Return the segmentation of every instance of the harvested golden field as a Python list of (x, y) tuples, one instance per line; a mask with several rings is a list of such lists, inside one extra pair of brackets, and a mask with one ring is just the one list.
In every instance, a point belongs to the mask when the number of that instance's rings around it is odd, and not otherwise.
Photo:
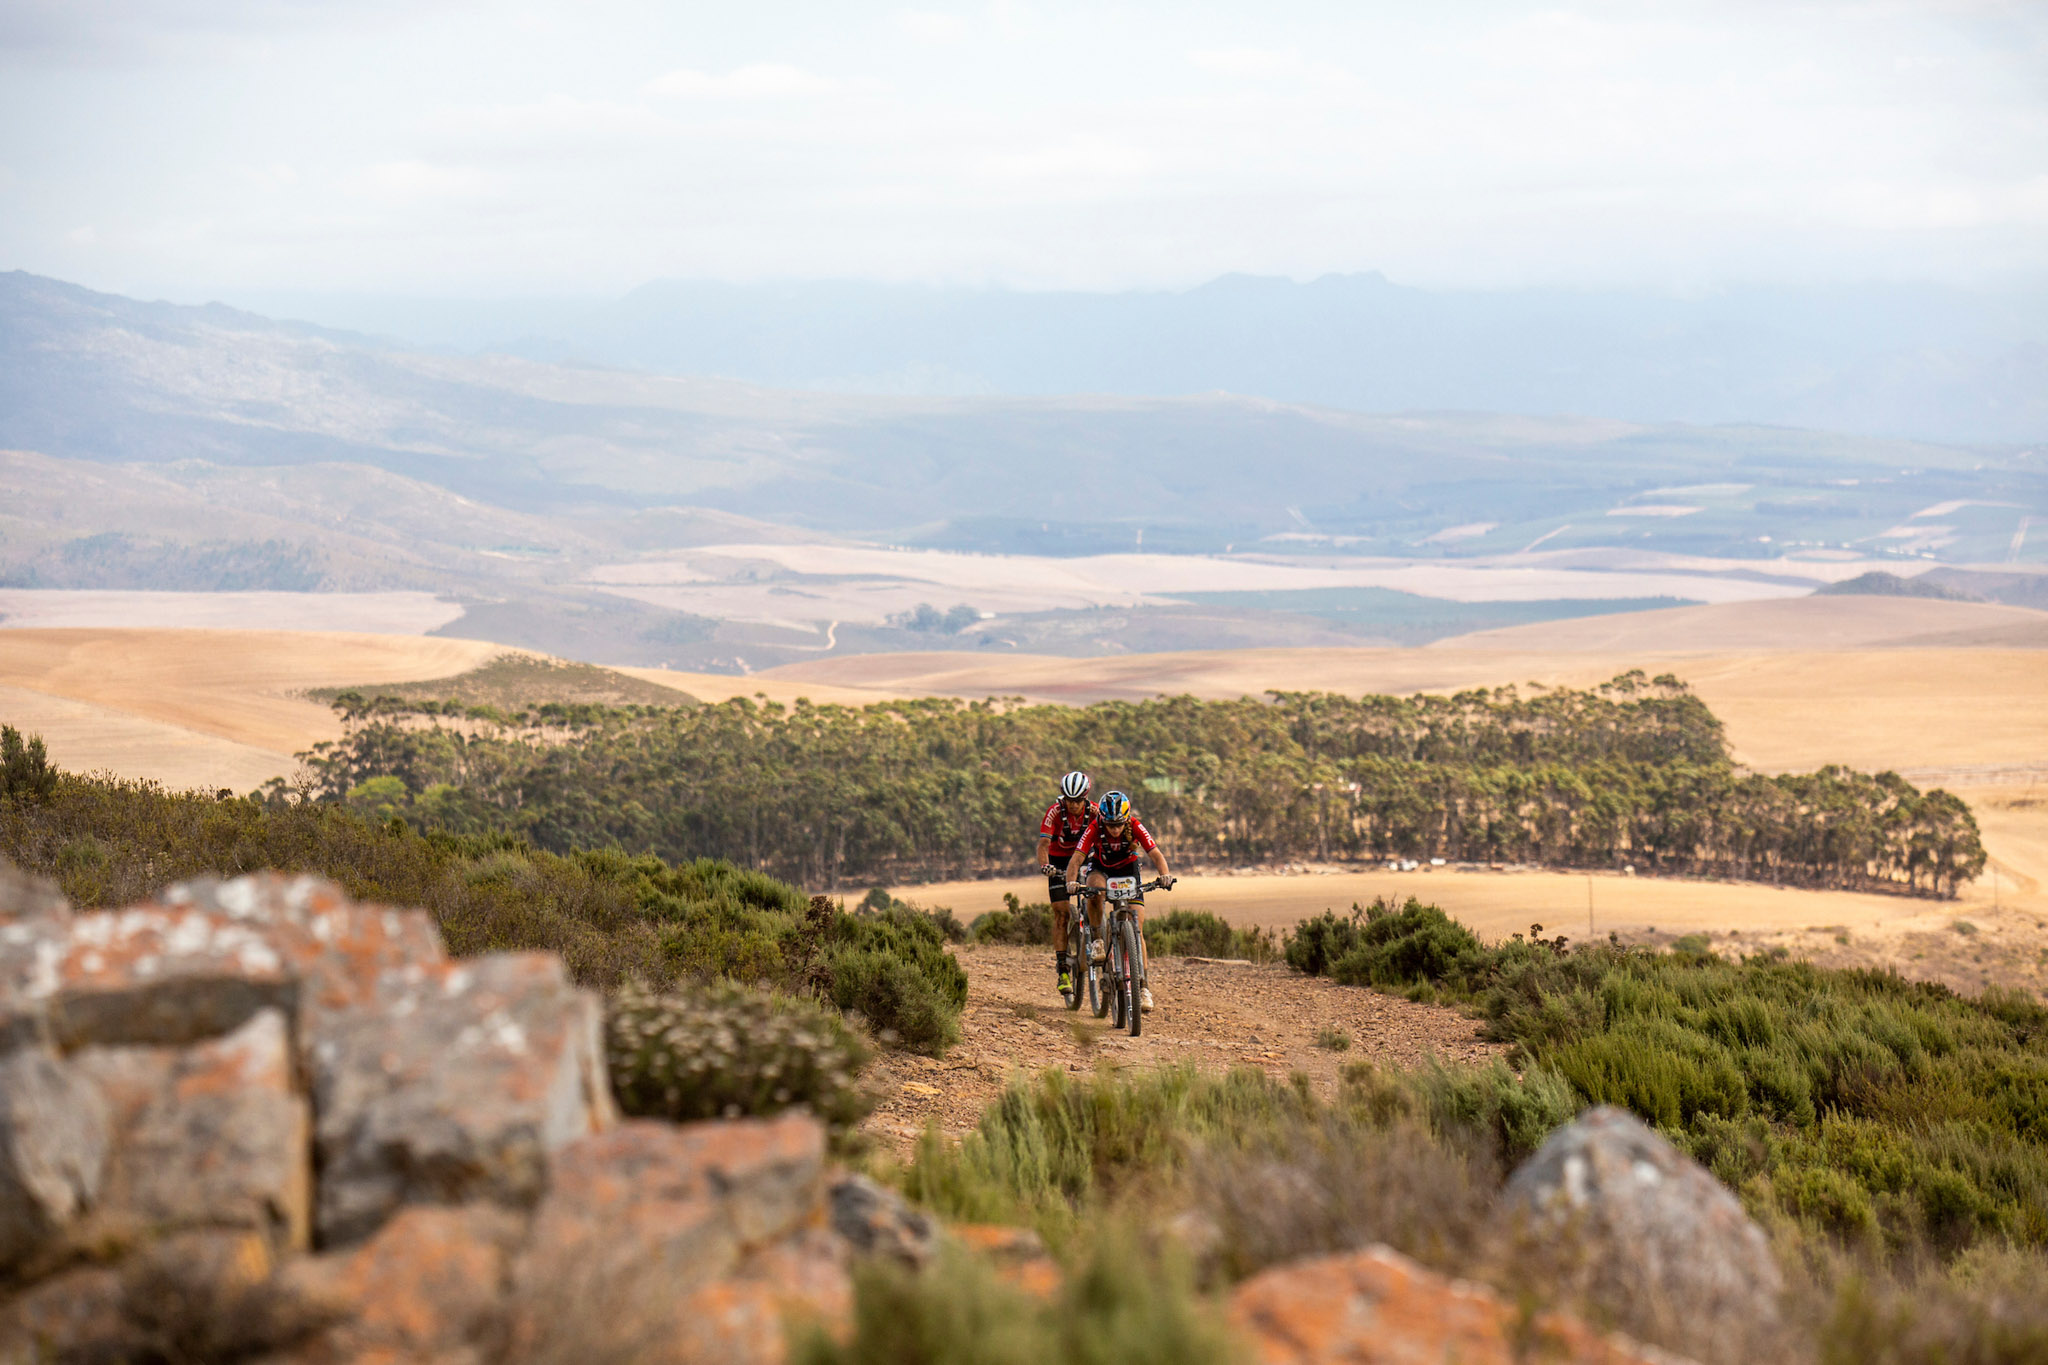
[[(1534, 635), (1606, 628), (1619, 618), (1551, 625), (1411, 650), (1273, 650), (1077, 659), (947, 654), (858, 656), (742, 677), (631, 668), (616, 671), (713, 702), (738, 695), (856, 704), (893, 695), (1018, 693), (1066, 702), (1186, 691), (1211, 697), (1256, 694), (1268, 688), (1409, 692), (1504, 684), (1588, 685), (1635, 666), (1684, 676), (1723, 719), (1740, 760), (1766, 771), (1806, 770), (1827, 762), (1900, 770), (1917, 782), (1962, 791), (1976, 811), (1998, 870), (1955, 903), (1600, 875), (1591, 879), (1595, 931), (1798, 934), (1802, 952), (1891, 952), (1964, 980), (1984, 962), (2033, 962), (2048, 880), (2048, 651), (1916, 643), (1974, 631), (1989, 640), (2044, 614), (1913, 599), (1815, 598), (1650, 613), (1642, 633), (1663, 648), (1639, 653), (1587, 633), (1582, 650), (1534, 648)], [(305, 695), (313, 689), (450, 678), (512, 651), (486, 642), (423, 637), (251, 631), (0, 630), (0, 720), (44, 734), (60, 766), (156, 778), (173, 786), (251, 788), (291, 767), (291, 754), (339, 732), (330, 709)], [(1346, 871), (1324, 875), (1199, 876), (1162, 902), (1273, 927), (1379, 895), (1424, 895), (1488, 933), (1512, 933), (1535, 921), (1577, 937), (1585, 933), (1587, 877), (1550, 873)], [(1043, 880), (903, 888), (909, 898), (971, 914), (998, 904), (1003, 889), (1042, 899)], [(1704, 651), (1677, 650), (1659, 618), (1683, 618)], [(1982, 929), (1976, 936), (1948, 930), (1959, 916)], [(1729, 647), (1737, 638), (1779, 647)]]
[[(44, 736), (54, 761), (68, 769), (153, 779), (173, 788), (249, 790), (294, 768), (293, 754), (341, 734), (330, 706), (308, 695), (316, 690), (415, 682), (468, 673), (506, 655), (527, 655), (492, 642), (423, 636), (260, 630), (122, 629), (0, 629), (0, 721)], [(654, 669), (614, 670), (659, 688), (710, 700), (761, 693), (787, 704), (801, 694), (820, 700), (872, 701), (878, 694), (740, 677), (675, 673)]]
[(269, 631), (177, 630), (12, 629), (0, 631), (0, 721), (43, 734), (54, 762), (68, 769), (154, 779), (174, 788), (248, 790), (293, 768), (292, 754), (341, 733), (331, 709), (305, 696), (308, 689), (442, 676), (465, 671), (507, 651), (485, 642), (417, 636)]

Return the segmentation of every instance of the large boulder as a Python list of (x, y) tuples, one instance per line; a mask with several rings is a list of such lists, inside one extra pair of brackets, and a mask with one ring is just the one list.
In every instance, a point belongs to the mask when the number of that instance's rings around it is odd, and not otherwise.
[(120, 1239), (184, 1228), (240, 1229), (260, 1234), (281, 1250), (306, 1248), (311, 1228), (310, 1120), (306, 1098), (300, 1093), (284, 1015), (267, 1007), (225, 1036), (184, 1047), (85, 1047), (67, 1065), (104, 1096), (111, 1115), (111, 1160), (88, 1228), (91, 1236)]
[(780, 1358), (783, 1322), (792, 1312), (842, 1318), (851, 1304), (844, 1243), (826, 1227), (823, 1128), (812, 1118), (791, 1114), (782, 1118), (678, 1125), (635, 1120), (566, 1148), (556, 1159), (550, 1190), (536, 1217), (528, 1250), (515, 1275), (515, 1342), (520, 1350), (551, 1358), (559, 1350), (652, 1361), (766, 1361)]
[(400, 1211), (367, 1240), (345, 1251), (305, 1258), (287, 1267), (282, 1286), (310, 1307), (330, 1316), (326, 1329), (291, 1353), (292, 1365), (312, 1365), (369, 1360), (460, 1360), (465, 1351), (503, 1332), (503, 1295), (510, 1259), (526, 1229), (522, 1217), (489, 1204), (464, 1207), (413, 1206)]
[(56, 1040), (63, 1047), (128, 1044), (175, 1045), (226, 1033), (263, 1008), (282, 1010), (300, 1039), (321, 1015), (372, 1004), (446, 960), (437, 932), (426, 913), (351, 902), (335, 884), (319, 878), (264, 873), (230, 880), (203, 879), (170, 887), (154, 902), (76, 917), (64, 939), (62, 955), (40, 985)]
[(1277, 1266), (1242, 1282), (1231, 1296), (1228, 1317), (1259, 1365), (1418, 1365), (1456, 1362), (1460, 1365), (1518, 1365), (1534, 1359), (1554, 1365), (1678, 1365), (1675, 1358), (1593, 1330), (1574, 1318), (1556, 1313), (1531, 1315), (1486, 1287), (1441, 1277), (1383, 1246)]
[(1640, 1333), (1668, 1341), (1726, 1341), (1731, 1359), (1745, 1354), (1742, 1342), (1774, 1333), (1783, 1281), (1765, 1234), (1726, 1187), (1635, 1116), (1614, 1107), (1598, 1107), (1553, 1133), (1511, 1177), (1502, 1194), (1512, 1238), (1542, 1254), (1553, 1280)]
[(403, 1204), (489, 1201), (513, 1208), (532, 1208), (547, 1186), (551, 1154), (612, 1124), (616, 1117), (602, 1050), (602, 1009), (595, 995), (570, 985), (557, 956), (531, 952), (417, 966), (379, 981), (374, 1008), (323, 1009), (310, 1021), (307, 1053), (313, 1093), (319, 1186), (316, 1230), (322, 1246), (342, 1245), (367, 1236)]
[(27, 1262), (59, 1241), (99, 1196), (108, 1156), (110, 1120), (106, 1100), (94, 1084), (39, 1047), (25, 1047), (0, 1056), (0, 1272)]

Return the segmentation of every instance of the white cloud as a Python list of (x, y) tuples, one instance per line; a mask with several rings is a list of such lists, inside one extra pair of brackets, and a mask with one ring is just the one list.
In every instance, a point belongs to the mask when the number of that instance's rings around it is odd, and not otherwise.
[(813, 74), (798, 67), (781, 63), (763, 63), (741, 66), (720, 76), (693, 69), (675, 69), (647, 83), (644, 92), (656, 96), (684, 99), (745, 101), (810, 98), (833, 93), (841, 88), (840, 83)]
[(906, 36), (918, 42), (940, 45), (960, 42), (968, 36), (970, 29), (968, 21), (956, 14), (934, 11), (903, 11), (894, 16), (895, 26)]
[(1233, 48), (1191, 51), (1187, 54), (1188, 60), (1200, 69), (1221, 75), (1254, 79), (1267, 79), (1301, 74), (1306, 65), (1299, 52), (1291, 50), (1280, 51), (1256, 48)]
[(346, 186), (353, 191), (392, 201), (421, 201), (473, 199), (499, 187), (498, 177), (476, 167), (439, 165), (419, 160), (398, 160), (370, 165), (349, 178)]

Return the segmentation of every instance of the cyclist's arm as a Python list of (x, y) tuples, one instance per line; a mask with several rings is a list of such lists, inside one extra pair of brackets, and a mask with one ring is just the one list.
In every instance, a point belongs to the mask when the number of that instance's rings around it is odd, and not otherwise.
[(1078, 884), (1081, 880), (1081, 869), (1089, 852), (1094, 848), (1094, 830), (1092, 826), (1085, 833), (1070, 859), (1067, 869), (1067, 879), (1070, 884)]
[(1171, 877), (1166, 857), (1162, 849), (1142, 822), (1134, 818), (1133, 827), (1139, 843), (1145, 849), (1159, 879), (1171, 882)]
[(1037, 864), (1042, 867), (1051, 865), (1051, 841), (1049, 836), (1041, 835), (1037, 842)]

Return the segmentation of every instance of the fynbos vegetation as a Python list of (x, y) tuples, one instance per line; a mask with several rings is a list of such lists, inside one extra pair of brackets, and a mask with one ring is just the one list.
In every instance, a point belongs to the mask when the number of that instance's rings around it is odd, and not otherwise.
[(944, 949), (944, 928), (930, 917), (899, 906), (855, 915), (770, 877), (709, 858), (675, 863), (603, 848), (551, 854), (510, 833), (416, 833), (402, 820), (376, 822), (342, 804), (267, 805), (246, 799), (167, 793), (149, 784), (83, 778), (36, 766), (37, 740), (8, 747), (8, 793), (0, 802), (0, 857), (56, 880), (72, 903), (86, 908), (136, 902), (181, 879), (269, 870), (323, 874), (358, 899), (427, 909), (453, 952), (466, 955), (505, 948), (559, 951), (578, 981), (610, 989), (634, 980), (658, 990), (693, 981), (725, 980), (803, 994), (862, 1015), (886, 1044), (939, 1052), (956, 1039), (966, 977)]
[(1446, 698), (1274, 693), (1269, 701), (1206, 702), (1187, 697), (1076, 708), (930, 699), (848, 707), (731, 702), (690, 708), (551, 706), (511, 715), (490, 708), (344, 695), (346, 739), (312, 752), (316, 798), (451, 831), (514, 830), (554, 850), (610, 844), (672, 858), (707, 855), (814, 884), (926, 879), (1027, 866), (1049, 774), (1085, 764), (1103, 787), (1128, 789), (1181, 864), (1299, 859), (1362, 860), (1396, 855), (1527, 862), (1949, 895), (1984, 865), (1977, 829), (1964, 803), (1944, 792), (1921, 792), (1895, 774), (1866, 775), (1835, 767), (1789, 777), (1742, 773), (1729, 761), (1718, 719), (1676, 679), (1629, 674), (1593, 691), (1478, 690)]

